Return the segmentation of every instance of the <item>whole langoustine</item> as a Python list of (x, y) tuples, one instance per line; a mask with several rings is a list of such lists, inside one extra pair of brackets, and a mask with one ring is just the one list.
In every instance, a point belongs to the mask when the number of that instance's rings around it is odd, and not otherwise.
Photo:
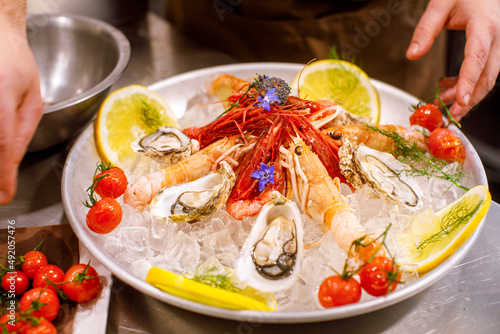
[(194, 154), (175, 164), (159, 170), (146, 176), (142, 176), (128, 187), (124, 194), (124, 202), (138, 210), (142, 210), (162, 188), (171, 185), (193, 181), (205, 175), (212, 170), (219, 160), (222, 157), (229, 152), (234, 151), (235, 146), (241, 145), (241, 138), (238, 136), (232, 136), (218, 141), (208, 146), (204, 149)]
[(411, 142), (415, 143), (419, 149), (423, 151), (428, 149), (428, 145), (425, 130), (421, 130), (410, 127), (407, 127), (395, 125), (379, 125), (375, 126), (359, 125), (346, 125), (344, 126), (337, 126), (322, 130), (322, 132), (328, 134), (336, 145), (341, 146), (343, 138), (347, 138), (352, 143), (358, 145), (363, 144), (370, 148), (389, 153), (393, 150), (396, 144), (394, 140), (390, 135), (394, 133)]
[[(375, 239), (369, 236), (352, 209), (341, 194), (339, 188), (339, 183), (334, 181), (329, 175), (316, 154), (299, 138), (293, 138), (288, 149), (281, 147), (282, 156), (284, 160), (283, 164), (288, 170), (287, 174), (290, 178), (293, 190), (303, 212), (319, 223), (324, 233), (330, 231), (340, 248), (360, 260), (364, 261), (368, 260), (378, 246), (378, 242), (369, 242)], [(356, 240), (362, 240), (366, 243), (372, 243), (368, 248), (362, 247), (353, 254), (351, 247)]]

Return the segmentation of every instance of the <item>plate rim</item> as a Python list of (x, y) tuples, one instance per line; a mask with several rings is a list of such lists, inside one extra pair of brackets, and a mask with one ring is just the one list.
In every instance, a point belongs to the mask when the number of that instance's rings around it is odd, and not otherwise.
[[(69, 203), (71, 195), (70, 187), (72, 171), (69, 166), (78, 160), (78, 154), (89, 140), (93, 142), (93, 124), (89, 124), (76, 140), (71, 149), (64, 164), (61, 185), (62, 200), (68, 220), (78, 238), (95, 258), (105, 266), (118, 278), (132, 287), (158, 300), (183, 309), (201, 314), (230, 320), (261, 323), (289, 324), (298, 323), (309, 323), (342, 319), (368, 313), (388, 307), (410, 298), (432, 286), (445, 276), (458, 262), (464, 258), (477, 239), (484, 225), (485, 217), (480, 223), (477, 229), (472, 235), (455, 253), (433, 270), (407, 286), (388, 295), (363, 302), (335, 308), (314, 310), (268, 312), (249, 310), (230, 310), (202, 304), (175, 296), (162, 291), (143, 280), (135, 276), (126, 269), (114, 261), (112, 257), (98, 247), (97, 243), (86, 228), (86, 224), (78, 223), (79, 219)], [(265, 69), (294, 69), (301, 68), (304, 64), (288, 63), (267, 62), (263, 63), (251, 63), (222, 65), (190, 71), (154, 83), (148, 87), (153, 90), (158, 90), (160, 86), (183, 81), (212, 73), (253, 69), (254, 67)], [(469, 148), (481, 167), (482, 176), (480, 182), (488, 186), (483, 166), (476, 152), (466, 137), (457, 129), (459, 133)], [(377, 80), (371, 79), (377, 88), (386, 88), (408, 97), (416, 98), (400, 89)]]

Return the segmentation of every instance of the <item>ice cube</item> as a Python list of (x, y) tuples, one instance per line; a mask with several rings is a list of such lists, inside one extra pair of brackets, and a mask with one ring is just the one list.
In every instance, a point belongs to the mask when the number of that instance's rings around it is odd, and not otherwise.
[(119, 239), (115, 237), (108, 237), (105, 242), (103, 246), (103, 249), (107, 252), (113, 257), (120, 253), (123, 248), (123, 242)]
[(152, 266), (146, 259), (140, 259), (135, 261), (130, 265), (129, 270), (133, 275), (143, 280), (145, 280), (147, 275), (149, 271)]
[(148, 259), (148, 261), (153, 267), (157, 267), (163, 269), (167, 271), (174, 271), (175, 269), (175, 264), (172, 263), (168, 258), (163, 255), (158, 255)]
[(115, 258), (119, 263), (124, 264), (130, 264), (135, 261), (142, 258), (142, 259), (150, 257), (153, 255), (153, 252), (149, 245), (148, 236), (149, 238), (149, 230), (145, 227), (125, 227), (120, 229), (119, 234), (119, 239), (122, 240), (124, 246), (122, 250)]
[(225, 227), (224, 229), (216, 231), (210, 234), (204, 238), (202, 245), (202, 253), (206, 254), (207, 258), (211, 256), (224, 253), (237, 254), (238, 252), (238, 248), (234, 242), (228, 230)]
[(129, 249), (137, 251), (143, 251), (148, 245), (148, 231), (146, 227), (125, 227), (120, 230), (120, 238), (123, 242), (125, 246)]
[(304, 234), (304, 245), (306, 245), (319, 241), (323, 237), (323, 233), (320, 228), (320, 224), (319, 223), (303, 214), (302, 213), (301, 218), (303, 224)]
[(200, 259), (200, 246), (196, 240), (182, 231), (179, 231), (175, 236), (172, 242), (165, 253), (165, 257), (172, 265), (176, 272), (182, 274), (193, 272), (198, 266)]
[(150, 232), (150, 242), (152, 249), (158, 251), (158, 253), (163, 254), (168, 250), (170, 244), (173, 240), (179, 228), (179, 224), (169, 223), (160, 220), (154, 219), (151, 221)]

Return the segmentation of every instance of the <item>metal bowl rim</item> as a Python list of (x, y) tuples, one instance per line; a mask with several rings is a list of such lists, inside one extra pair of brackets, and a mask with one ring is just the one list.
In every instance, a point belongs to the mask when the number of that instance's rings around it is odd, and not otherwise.
[(117, 81), (125, 69), (130, 59), (131, 51), (130, 43), (124, 34), (117, 28), (103, 21), (82, 15), (72, 14), (27, 14), (27, 25), (31, 21), (37, 18), (44, 17), (51, 21), (56, 21), (64, 19), (69, 19), (73, 22), (82, 22), (89, 27), (93, 26), (101, 29), (111, 36), (119, 51), (118, 54), (118, 60), (110, 74), (109, 74), (101, 81), (96, 85), (90, 89), (69, 99), (44, 107), (44, 114), (50, 113), (76, 105), (104, 91)]

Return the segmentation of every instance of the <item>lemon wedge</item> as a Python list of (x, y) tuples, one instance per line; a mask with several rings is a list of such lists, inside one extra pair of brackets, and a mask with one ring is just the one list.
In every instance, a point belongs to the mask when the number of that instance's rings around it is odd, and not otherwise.
[(430, 271), (448, 258), (470, 237), (486, 214), (491, 204), (491, 196), (485, 186), (475, 186), (460, 198), (437, 212), (434, 212), (430, 209), (419, 214), (414, 218), (407, 233), (402, 233), (398, 238), (398, 242), (403, 250), (405, 257), (399, 260), (399, 264), (408, 271), (416, 271), (420, 274)]
[(229, 291), (198, 282), (180, 275), (169, 272), (157, 267), (152, 267), (147, 274), (146, 281), (156, 287), (170, 294), (189, 300), (207, 305), (230, 309), (243, 310), (276, 311), (277, 304), (274, 298), (269, 298), (252, 289), (247, 292), (245, 288), (241, 293)]
[(349, 112), (356, 115), (370, 118), (373, 124), (378, 124), (380, 117), (380, 107), (378, 94), (366, 73), (357, 66), (349, 62), (341, 60), (326, 59), (313, 62), (305, 67), (303, 71), (294, 80), (292, 84), (292, 91), (300, 95), (299, 97), (311, 100), (330, 100), (340, 104)]
[(105, 100), (98, 111), (94, 127), (94, 136), (97, 150), (101, 159), (106, 164), (110, 163), (118, 167), (125, 168), (129, 167), (136, 158), (136, 154), (132, 149), (130, 144), (138, 138), (155, 132), (159, 126), (169, 126), (178, 127), (177, 119), (170, 107), (167, 103), (161, 96), (144, 86), (136, 85), (131, 85), (112, 92)]

